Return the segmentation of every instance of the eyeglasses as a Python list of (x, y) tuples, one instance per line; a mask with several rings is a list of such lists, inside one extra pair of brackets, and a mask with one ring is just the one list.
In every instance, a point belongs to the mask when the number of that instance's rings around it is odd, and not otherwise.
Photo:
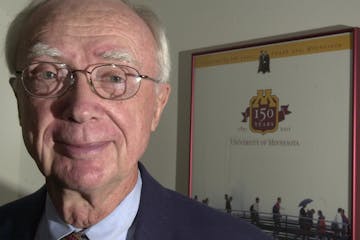
[(133, 97), (139, 89), (141, 84), (141, 80), (145, 79), (150, 80), (158, 84), (160, 81), (139, 73), (139, 71), (132, 67), (124, 65), (110, 64), (100, 64), (92, 65), (83, 70), (73, 69), (67, 65), (62, 63), (46, 62), (35, 62), (30, 64), (21, 71), (16, 71), (16, 75), (21, 77), (21, 81), (24, 88), (31, 96), (42, 98), (53, 98), (61, 96), (67, 92), (74, 84), (76, 79), (76, 72), (82, 72), (89, 75), (87, 81), (92, 91), (103, 99), (122, 100)]

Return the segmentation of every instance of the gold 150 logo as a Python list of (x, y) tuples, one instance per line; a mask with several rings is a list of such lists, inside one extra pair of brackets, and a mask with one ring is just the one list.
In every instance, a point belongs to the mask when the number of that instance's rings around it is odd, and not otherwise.
[(249, 106), (244, 113), (242, 112), (244, 118), (243, 118), (242, 122), (247, 122), (248, 117), (250, 119), (249, 124), (250, 129), (252, 132), (264, 134), (269, 133), (276, 132), (278, 128), (278, 123), (284, 120), (286, 115), (291, 113), (288, 109), (288, 105), (281, 106), (279, 110), (279, 98), (275, 95), (271, 95), (272, 91), (271, 89), (267, 89), (263, 90), (257, 90), (257, 95), (252, 97), (250, 100)]

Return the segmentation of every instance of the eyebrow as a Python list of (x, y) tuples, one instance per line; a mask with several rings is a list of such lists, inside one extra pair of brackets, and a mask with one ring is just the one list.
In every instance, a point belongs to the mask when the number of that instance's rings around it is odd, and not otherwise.
[(129, 53), (124, 51), (118, 50), (108, 50), (110, 51), (106, 51), (101, 54), (102, 58), (107, 59), (116, 60), (128, 63), (137, 63), (134, 59), (134, 57)]
[[(40, 42), (33, 45), (30, 49), (28, 58), (32, 58), (42, 56), (59, 57), (63, 55), (61, 51), (58, 49), (54, 47), (50, 47), (49, 45)], [(119, 50), (110, 50), (102, 53), (100, 55), (103, 59), (117, 60), (122, 62), (131, 63), (137, 64), (137, 61), (135, 61), (133, 55), (125, 51)]]
[(39, 42), (40, 43), (36, 43), (33, 47), (30, 48), (29, 55), (28, 57), (31, 58), (41, 56), (43, 56), (58, 57), (63, 55), (59, 49), (51, 47), (49, 45)]

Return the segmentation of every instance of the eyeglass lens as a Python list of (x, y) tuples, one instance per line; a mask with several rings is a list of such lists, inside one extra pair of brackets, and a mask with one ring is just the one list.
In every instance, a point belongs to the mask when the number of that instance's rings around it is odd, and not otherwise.
[(25, 89), (33, 95), (40, 97), (55, 97), (64, 94), (72, 85), (76, 76), (76, 72), (85, 72), (90, 73), (91, 87), (98, 95), (104, 98), (111, 99), (119, 98), (124, 99), (133, 96), (137, 91), (139, 87), (139, 73), (133, 68), (125, 66), (110, 64), (96, 66), (89, 72), (81, 70), (72, 70), (63, 64), (45, 63), (36, 63), (28, 66), (23, 72), (22, 78)]

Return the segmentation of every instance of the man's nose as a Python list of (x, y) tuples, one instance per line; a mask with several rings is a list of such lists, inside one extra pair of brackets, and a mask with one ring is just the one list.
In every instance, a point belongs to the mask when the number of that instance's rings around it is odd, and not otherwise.
[(102, 115), (102, 110), (100, 102), (103, 100), (93, 92), (91, 84), (89, 78), (90, 77), (87, 71), (79, 70), (73, 71), (74, 82), (72, 86), (64, 96), (63, 96), (65, 104), (63, 113), (66, 120), (73, 121), (78, 123), (82, 123), (91, 120), (99, 119)]

